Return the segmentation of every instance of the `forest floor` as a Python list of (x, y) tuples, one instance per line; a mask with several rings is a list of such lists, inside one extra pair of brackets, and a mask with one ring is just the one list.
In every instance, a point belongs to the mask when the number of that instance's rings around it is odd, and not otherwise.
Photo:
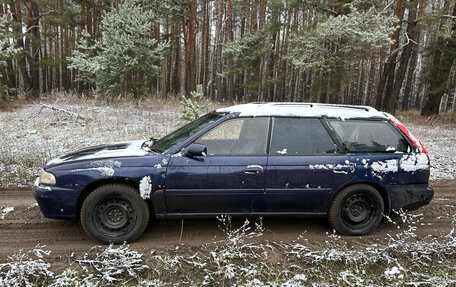
[(398, 214), (375, 230), (371, 235), (359, 237), (339, 236), (330, 232), (325, 219), (279, 218), (250, 218), (251, 223), (240, 219), (223, 218), (200, 220), (176, 220), (152, 222), (142, 237), (131, 245), (99, 246), (85, 235), (79, 223), (47, 219), (42, 216), (30, 190), (33, 179), (46, 161), (65, 152), (81, 147), (110, 142), (159, 137), (173, 130), (180, 124), (180, 108), (176, 100), (172, 101), (135, 104), (126, 102), (108, 105), (93, 101), (86, 103), (59, 98), (40, 103), (21, 105), (10, 111), (0, 112), (0, 233), (0, 286), (99, 286), (103, 284), (113, 286), (286, 286), (456, 286), (456, 214), (456, 160), (454, 154), (456, 139), (455, 122), (453, 116), (428, 118), (423, 118), (411, 113), (398, 116), (404, 123), (423, 143), (431, 158), (431, 184), (435, 189), (434, 201), (416, 211)]

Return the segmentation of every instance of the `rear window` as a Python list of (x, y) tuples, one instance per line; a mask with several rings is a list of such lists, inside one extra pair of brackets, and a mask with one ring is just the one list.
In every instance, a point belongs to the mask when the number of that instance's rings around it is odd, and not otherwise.
[(335, 153), (336, 147), (333, 141), (322, 124), (319, 119), (311, 118), (273, 118), (270, 152), (271, 155), (321, 155), (331, 153)]
[(390, 123), (386, 121), (372, 121), (350, 120), (341, 121), (339, 120), (328, 120), (329, 125), (332, 127), (343, 143), (350, 152), (380, 152), (384, 153), (405, 152), (409, 152), (410, 148), (408, 143), (398, 131), (394, 129)]

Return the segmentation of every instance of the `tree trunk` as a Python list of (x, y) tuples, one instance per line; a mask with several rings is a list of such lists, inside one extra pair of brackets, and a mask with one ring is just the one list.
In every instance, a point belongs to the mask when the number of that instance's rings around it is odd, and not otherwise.
[(172, 46), (173, 50), (172, 57), (172, 66), (170, 76), (170, 80), (171, 92), (176, 94), (179, 93), (180, 85), (180, 74), (181, 76), (180, 69), (181, 65), (180, 64), (181, 53), (180, 40), (180, 21), (172, 20), (171, 28)]
[[(227, 43), (233, 41), (233, 37), (232, 24), (233, 21), (232, 16), (232, 4), (231, 0), (227, 0), (226, 3), (226, 14), (225, 39), (225, 43)], [(225, 96), (227, 100), (231, 101), (236, 100), (237, 102), (238, 98), (233, 89), (233, 76), (228, 74), (227, 76), (226, 74), (226, 88), (225, 92), (226, 94)], [(225, 65), (225, 70), (228, 70), (227, 71), (231, 68), (232, 64), (232, 60), (228, 57), (224, 60), (226, 60)]]
[(40, 88), (39, 65), (41, 51), (40, 47), (40, 43), (39, 18), (40, 18), (38, 5), (37, 5), (36, 1), (29, 0), (27, 3), (27, 17), (30, 17), (27, 22), (27, 27), (30, 23), (31, 26), (27, 28), (31, 36), (30, 40), (31, 42), (30, 53), (27, 58), (29, 62), (30, 73), (31, 79), (31, 89), (29, 95), (33, 100), (39, 97)]
[[(389, 105), (388, 101), (391, 100), (389, 96), (392, 90), (393, 85), (394, 81), (394, 75), (396, 63), (396, 50), (399, 46), (399, 40), (400, 28), (396, 29), (391, 38), (393, 40), (393, 44), (390, 47), (390, 54), (384, 65), (383, 71), (381, 76), (377, 90), (376, 101), (376, 108), (380, 110)], [(403, 17), (405, 9), (404, 4), (404, 0), (396, 0), (396, 5), (394, 15), (398, 18), (399, 22)]]
[(385, 97), (387, 105), (385, 105), (385, 111), (391, 114), (395, 114), (396, 108), (396, 104), (399, 98), (399, 96), (406, 73), (408, 64), (411, 54), (413, 45), (416, 45), (412, 42), (417, 38), (417, 30), (415, 26), (416, 11), (416, 4), (415, 0), (410, 0), (411, 5), (409, 9), (408, 20), (408, 24), (406, 33), (410, 39), (408, 43), (403, 49), (399, 61), (397, 70), (395, 74), (395, 78), (394, 83), (391, 94), (386, 94)]
[(31, 86), (31, 82), (30, 77), (28, 73), (25, 53), (26, 53), (21, 29), (22, 25), (22, 19), (20, 3), (19, 0), (16, 4), (14, 0), (10, 0), (10, 8), (12, 16), (12, 20), (18, 24), (13, 26), (14, 31), (16, 35), (16, 43), (15, 47), (23, 50), (22, 51), (18, 58), (17, 63), (20, 72), (22, 77), (24, 86), (23, 88), (25, 93), (29, 93)]
[[(440, 49), (434, 52), (433, 71), (434, 71), (431, 83), (427, 93), (427, 100), (421, 112), (422, 115), (433, 115), (439, 113), (440, 102), (442, 97), (448, 89), (444, 87), (446, 87), (448, 82), (453, 61), (454, 61), (454, 57), (451, 52), (450, 43), (450, 39), (440, 39)], [(455, 37), (456, 37), (456, 22), (454, 20), (450, 22), (452, 33), (452, 37), (451, 42), (456, 41)], [(456, 18), (456, 5), (453, 6), (452, 16)]]
[(412, 49), (410, 58), (408, 68), (406, 83), (404, 89), (404, 94), (402, 104), (402, 110), (408, 110), (410, 106), (410, 100), (412, 99), (413, 87), (414, 78), (417, 76), (415, 72), (417, 64), (418, 56), (418, 49), (420, 44), (421, 38), (421, 32), (419, 28), (418, 30), (417, 24), (424, 15), (426, 3), (426, 0), (420, 0), (419, 5), (417, 17), (413, 24), (416, 35), (415, 40), (416, 44), (412, 45)]
[(188, 19), (188, 25), (187, 30), (184, 23), (183, 25), (185, 44), (185, 87), (186, 93), (188, 93), (195, 90), (195, 80), (196, 76), (195, 61), (195, 47), (196, 25), (196, 15), (197, 9), (196, 4), (196, 0), (189, 2), (189, 7), (190, 9)]
[(222, 98), (222, 77), (221, 79), (223, 61), (222, 56), (222, 44), (223, 34), (222, 30), (223, 10), (223, 6), (224, 0), (218, 0), (217, 14), (216, 27), (216, 34), (215, 32), (216, 38), (215, 58), (216, 64), (215, 62), (216, 67), (214, 75), (215, 80), (216, 84), (215, 89), (215, 99), (220, 101)]

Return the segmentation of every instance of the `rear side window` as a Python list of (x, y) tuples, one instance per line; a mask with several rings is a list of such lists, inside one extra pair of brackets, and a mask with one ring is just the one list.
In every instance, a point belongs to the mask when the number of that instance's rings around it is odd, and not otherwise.
[(396, 152), (409, 152), (409, 144), (398, 131), (393, 128), (387, 121), (373, 121), (351, 120), (339, 121), (341, 120), (328, 120), (329, 125), (332, 127), (343, 143), (350, 152), (388, 152), (392, 153)]
[(336, 146), (319, 119), (311, 118), (273, 118), (270, 152), (271, 155), (321, 155), (335, 152)]

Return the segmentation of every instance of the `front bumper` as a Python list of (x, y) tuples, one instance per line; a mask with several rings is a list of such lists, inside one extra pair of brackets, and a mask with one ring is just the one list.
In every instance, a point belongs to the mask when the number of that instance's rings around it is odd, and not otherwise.
[(391, 209), (415, 210), (422, 206), (426, 205), (430, 203), (434, 195), (434, 189), (427, 184), (409, 184), (407, 185), (397, 185), (391, 186), (390, 194)]
[(32, 190), (34, 197), (38, 203), (41, 211), (44, 216), (48, 218), (59, 219), (63, 219), (72, 220), (77, 219), (77, 202), (80, 192), (80, 190), (73, 187), (65, 187), (52, 185), (43, 185), (39, 183), (39, 178), (37, 178), (34, 183)]

